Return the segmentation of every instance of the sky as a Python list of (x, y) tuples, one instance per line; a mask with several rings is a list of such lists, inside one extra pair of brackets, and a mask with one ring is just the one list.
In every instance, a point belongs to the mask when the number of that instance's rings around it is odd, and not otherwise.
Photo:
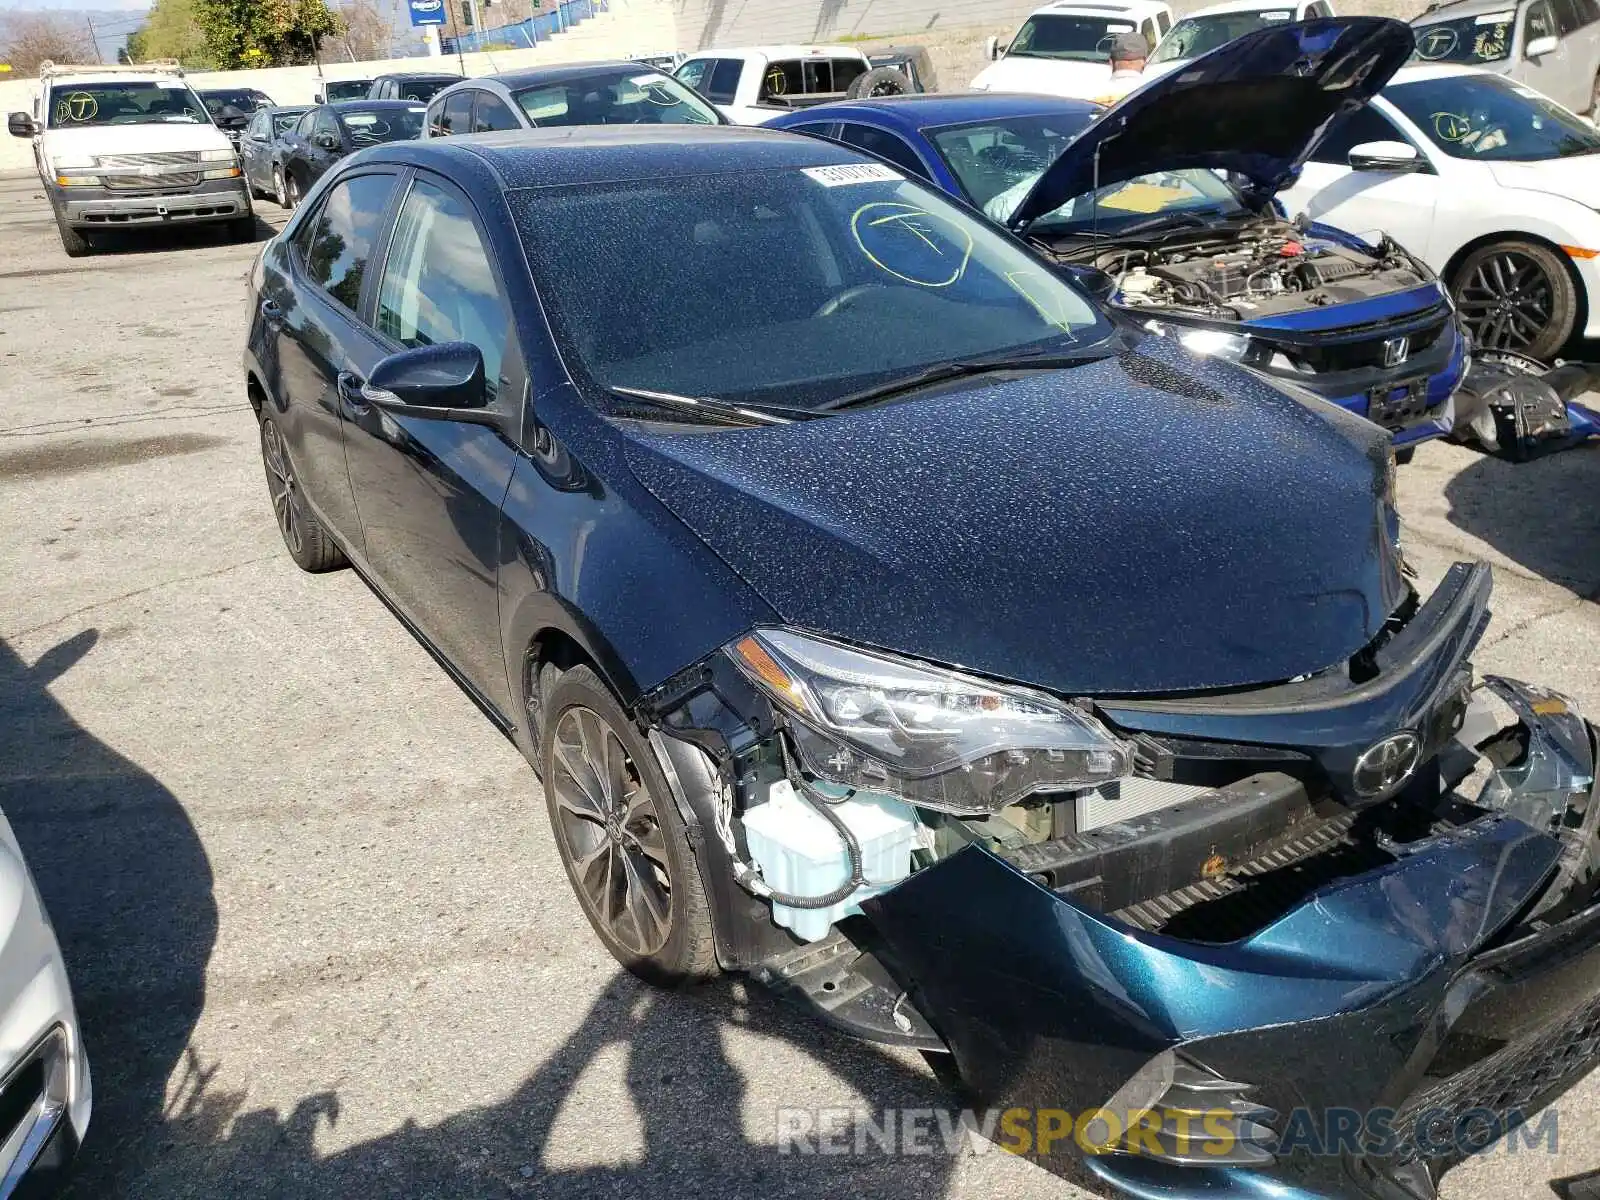
[(142, 13), (149, 9), (151, 0), (0, 0), (0, 15), (9, 10), (40, 11), (91, 12), (116, 10), (121, 12)]

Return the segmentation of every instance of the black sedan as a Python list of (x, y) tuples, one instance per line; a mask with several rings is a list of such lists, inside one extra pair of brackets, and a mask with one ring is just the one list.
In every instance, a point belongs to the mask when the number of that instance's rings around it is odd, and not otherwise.
[(252, 115), (261, 108), (273, 106), (272, 98), (257, 89), (245, 88), (228, 89), (202, 89), (198, 94), (216, 124), (238, 145), (243, 131), (250, 122)]
[(247, 185), (253, 196), (281, 197), (282, 180), (279, 171), (279, 156), (283, 137), (309, 109), (305, 106), (262, 107), (256, 111), (239, 142), (242, 166)]
[(322, 175), (343, 157), (366, 147), (421, 137), (425, 108), (417, 102), (360, 100), (330, 103), (307, 110), (291, 127), (280, 135), (273, 190), (280, 205), (292, 209)]
[[(1028, 246), (949, 197), (839, 145), (771, 130), (625, 125), (431, 139), (372, 148), (337, 166), (256, 263), (244, 370), (274, 512), (289, 554), (308, 572), (352, 564), (536, 768), (559, 857), (596, 936), (628, 968), (659, 983), (744, 971), (862, 1038), (948, 1056), (975, 1093), (1008, 1111), (1001, 1141), (1020, 1152), (1087, 1146), (1094, 1174), (1141, 1196), (1424, 1197), (1438, 1173), (1587, 1072), (1600, 1048), (1600, 811), (1593, 730), (1563, 696), (1470, 669), (1487, 617), (1488, 567), (1459, 563), (1426, 598), (1410, 588), (1399, 549), (1389, 437), (1358, 417), (1112, 316)], [(1344, 58), (1306, 62), (1307, 79), (1348, 81)]]

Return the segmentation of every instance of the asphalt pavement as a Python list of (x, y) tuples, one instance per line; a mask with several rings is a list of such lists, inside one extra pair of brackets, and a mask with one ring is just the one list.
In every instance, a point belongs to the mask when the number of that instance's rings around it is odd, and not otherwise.
[[(239, 363), (248, 268), (257, 249), (196, 230), (128, 244), (86, 260), (66, 260), (35, 179), (0, 180), (0, 794), (47, 900), (68, 960), (95, 1074), (95, 1117), (70, 1195), (81, 1198), (664, 1196), (1057, 1198), (1100, 1195), (980, 1141), (952, 1154), (799, 1155), (781, 1152), (779, 1109), (926, 1110), (958, 1105), (920, 1058), (853, 1044), (735, 981), (661, 995), (622, 974), (593, 938), (563, 878), (535, 780), (521, 759), (352, 572), (305, 576), (288, 559), (272, 519)], [(1600, 446), (1516, 467), (1455, 446), (1428, 444), (1399, 475), (1406, 549), (1427, 587), (1455, 559), (1486, 558), (1496, 569), (1495, 617), (1477, 658), (1480, 667), (1561, 688), (1600, 714)], [(1600, 1168), (1599, 1090), (1591, 1078), (1560, 1102), (1557, 1147), (1493, 1152), (1448, 1175), (1443, 1195), (1460, 1200), (1551, 1195), (1550, 1182)], [(284, 215), (259, 201), (262, 239)]]

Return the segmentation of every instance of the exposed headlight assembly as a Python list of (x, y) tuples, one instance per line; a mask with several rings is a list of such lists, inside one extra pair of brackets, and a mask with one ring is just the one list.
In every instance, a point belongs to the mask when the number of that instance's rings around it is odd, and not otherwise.
[(1203, 356), (1220, 358), (1236, 362), (1244, 362), (1252, 350), (1252, 342), (1248, 336), (1219, 330), (1205, 329), (1187, 329), (1179, 332), (1178, 339), (1182, 345), (1192, 353)]
[(1090, 715), (1052, 697), (790, 631), (768, 629), (749, 634), (727, 648), (739, 669), (789, 716), (796, 747), (807, 769), (833, 784), (897, 794), (916, 806), (972, 816), (1000, 809), (1033, 793), (1091, 787), (1131, 773), (1132, 748), (1114, 737)]
[(205, 162), (233, 162), (236, 156), (236, 151), (231, 148), (217, 148), (200, 151), (200, 161)]

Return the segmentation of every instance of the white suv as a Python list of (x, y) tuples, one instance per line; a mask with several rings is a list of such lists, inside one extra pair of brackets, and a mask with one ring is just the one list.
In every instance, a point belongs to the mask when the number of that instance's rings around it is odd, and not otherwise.
[(89, 251), (88, 232), (194, 222), (224, 222), (237, 240), (254, 239), (254, 214), (235, 148), (175, 64), (142, 64), (133, 67), (59, 66), (48, 62), (42, 65), (32, 113), (13, 112), (7, 122), (11, 135), (32, 139), (36, 168), (53, 207), (64, 251), (74, 258)]

